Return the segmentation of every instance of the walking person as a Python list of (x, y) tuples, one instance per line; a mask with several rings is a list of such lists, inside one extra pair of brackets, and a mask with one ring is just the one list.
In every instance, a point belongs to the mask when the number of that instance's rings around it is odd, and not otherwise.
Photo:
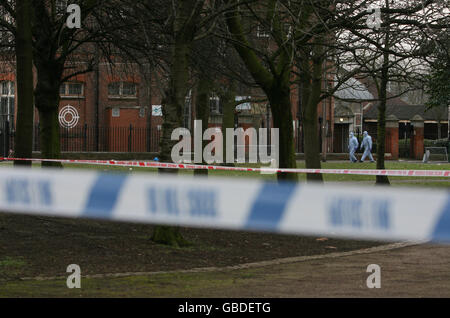
[(367, 131), (364, 131), (363, 135), (363, 139), (361, 145), (361, 149), (364, 148), (364, 152), (361, 158), (360, 162), (364, 162), (365, 158), (368, 157), (369, 157), (370, 161), (373, 162), (375, 162), (371, 153), (372, 147), (372, 139), (370, 135), (369, 135)]
[(350, 132), (349, 137), (349, 143), (348, 148), (350, 157), (350, 161), (354, 163), (358, 161), (355, 155), (355, 153), (358, 148), (359, 143), (358, 142), (357, 138), (354, 136), (353, 132)]

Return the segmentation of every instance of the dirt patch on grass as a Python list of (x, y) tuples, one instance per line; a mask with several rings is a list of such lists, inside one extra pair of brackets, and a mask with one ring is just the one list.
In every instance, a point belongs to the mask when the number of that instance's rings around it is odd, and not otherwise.
[(202, 267), (218, 267), (269, 260), (279, 258), (347, 251), (380, 245), (380, 242), (328, 239), (324, 238), (282, 235), (263, 233), (212, 230), (188, 228), (181, 228), (184, 237), (194, 244), (186, 248), (173, 248), (153, 243), (150, 239), (154, 227), (149, 225), (70, 219), (15, 215), (1, 213), (0, 218), (0, 280), (13, 280), (23, 277), (67, 275), (65, 270), (69, 264), (79, 264), (84, 275), (107, 273), (164, 271), (181, 270)]

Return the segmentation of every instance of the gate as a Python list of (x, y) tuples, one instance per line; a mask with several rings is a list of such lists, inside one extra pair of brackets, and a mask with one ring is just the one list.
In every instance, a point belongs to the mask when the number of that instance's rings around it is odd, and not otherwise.
[(337, 153), (344, 153), (348, 152), (349, 129), (349, 124), (335, 124), (334, 127), (334, 152)]
[(404, 123), (399, 123), (399, 157), (402, 158), (408, 158), (412, 155), (411, 146), (411, 138), (413, 134), (413, 128), (411, 124), (406, 122)]

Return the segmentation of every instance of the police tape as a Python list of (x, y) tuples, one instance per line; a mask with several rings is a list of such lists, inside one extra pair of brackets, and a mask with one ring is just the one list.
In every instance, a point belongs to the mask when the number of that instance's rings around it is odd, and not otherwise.
[(190, 169), (232, 171), (248, 172), (279, 173), (292, 173), (315, 174), (336, 174), (359, 175), (384, 176), (429, 177), (450, 177), (450, 170), (391, 170), (385, 169), (381, 170), (375, 169), (314, 169), (292, 168), (249, 167), (243, 167), (221, 166), (193, 164), (169, 163), (165, 163), (154, 161), (127, 161), (105, 160), (62, 159), (12, 158), (4, 158), (0, 157), (0, 160), (9, 161), (30, 161), (39, 162), (43, 161), (75, 164), (98, 165), (111, 166), (134, 167), (160, 168), (175, 169)]
[(220, 229), (265, 231), (288, 234), (310, 235), (391, 241), (404, 240), (427, 240), (450, 243), (450, 192), (436, 189), (395, 189), (388, 187), (357, 187), (353, 186), (265, 182), (248, 179), (239, 180), (182, 176), (163, 176), (155, 174), (120, 174), (48, 169), (16, 169), (2, 167), (0, 171), (0, 211), (4, 212), (62, 217), (105, 219), (106, 220)]

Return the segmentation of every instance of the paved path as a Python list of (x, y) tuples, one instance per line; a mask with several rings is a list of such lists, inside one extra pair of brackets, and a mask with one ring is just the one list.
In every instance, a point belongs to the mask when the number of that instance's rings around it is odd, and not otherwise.
[[(450, 246), (432, 245), (420, 245), (392, 250), (361, 255), (348, 256), (331, 259), (325, 259), (265, 267), (253, 273), (252, 279), (242, 280), (227, 288), (217, 290), (207, 290), (208, 297), (450, 297)], [(381, 268), (381, 289), (367, 289), (366, 280), (369, 275), (366, 271), (368, 264), (378, 264)]]

